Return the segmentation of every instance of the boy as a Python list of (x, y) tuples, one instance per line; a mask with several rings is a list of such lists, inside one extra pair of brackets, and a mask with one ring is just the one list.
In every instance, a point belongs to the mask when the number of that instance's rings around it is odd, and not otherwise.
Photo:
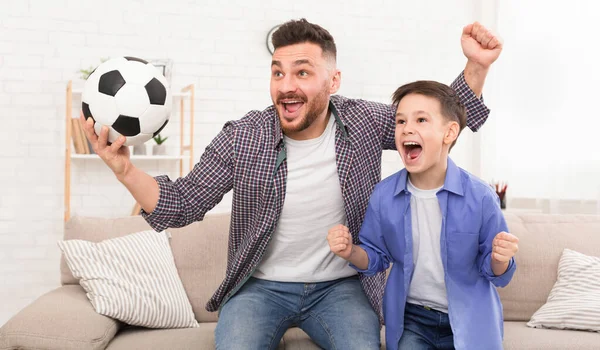
[(397, 105), (395, 143), (406, 168), (378, 183), (371, 197), (359, 236), (360, 245), (353, 244), (348, 229), (341, 224), (330, 229), (327, 238), (332, 252), (349, 261), (351, 266), (368, 276), (387, 269), (394, 262), (387, 283), (384, 298), (384, 315), (386, 326), (386, 345), (388, 349), (502, 349), (503, 327), (502, 306), (495, 288), (507, 285), (515, 271), (514, 256), (518, 249), (518, 239), (509, 233), (499, 205), (498, 197), (491, 187), (455, 165), (448, 154), (465, 124), (466, 113), (453, 90), (444, 84), (430, 81), (419, 81), (399, 87), (393, 95), (393, 103)]

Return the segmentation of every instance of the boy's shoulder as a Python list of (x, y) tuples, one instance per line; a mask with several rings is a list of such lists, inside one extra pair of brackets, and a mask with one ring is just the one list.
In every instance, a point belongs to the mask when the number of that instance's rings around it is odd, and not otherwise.
[(383, 179), (375, 185), (374, 192), (383, 193), (389, 193), (390, 195), (394, 194), (397, 188), (399, 182), (402, 179), (406, 180), (408, 174), (406, 169), (402, 169), (394, 173)]
[(482, 199), (486, 197), (490, 197), (495, 198), (496, 194), (494, 190), (491, 185), (487, 183), (480, 178), (472, 174), (466, 170), (460, 167), (458, 167), (461, 175), (461, 179), (463, 184), (466, 196), (474, 197), (478, 199)]
[[(481, 201), (486, 198), (495, 199), (497, 196), (492, 186), (487, 183), (478, 177), (472, 174), (466, 170), (457, 166), (461, 186), (465, 197), (479, 201)], [(406, 189), (406, 183), (408, 176), (408, 171), (404, 168), (383, 179), (375, 186), (373, 193), (376, 196), (392, 196), (396, 195), (399, 189)]]

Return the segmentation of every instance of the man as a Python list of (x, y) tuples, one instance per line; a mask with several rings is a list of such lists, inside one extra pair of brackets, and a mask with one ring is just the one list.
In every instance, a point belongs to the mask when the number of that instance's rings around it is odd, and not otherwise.
[[(274, 349), (289, 326), (299, 326), (320, 346), (327, 349), (380, 349), (379, 325), (385, 273), (370, 277), (359, 275), (342, 259), (330, 252), (326, 242), (327, 230), (335, 224), (345, 223), (357, 244), (359, 231), (371, 192), (381, 176), (381, 155), (383, 149), (394, 149), (395, 111), (394, 106), (332, 95), (340, 88), (341, 75), (336, 66), (336, 48), (333, 38), (326, 30), (303, 19), (285, 23), (273, 35), (274, 52), (271, 65), (271, 94), (273, 105), (262, 111), (252, 111), (240, 120), (228, 122), (206, 149), (191, 173), (174, 181), (165, 176), (152, 177), (133, 166), (123, 137), (108, 147), (106, 128), (96, 137), (89, 119), (84, 129), (94, 149), (131, 193), (143, 209), (142, 214), (155, 230), (184, 226), (199, 220), (232, 189), (233, 195), (227, 271), (224, 280), (207, 305), (209, 311), (221, 310), (215, 334), (217, 349)], [(474, 131), (483, 124), (489, 112), (479, 98), (488, 69), (498, 56), (502, 47), (500, 40), (476, 22), (463, 29), (462, 46), (468, 62), (464, 71), (453, 84), (468, 111), (468, 124)]]

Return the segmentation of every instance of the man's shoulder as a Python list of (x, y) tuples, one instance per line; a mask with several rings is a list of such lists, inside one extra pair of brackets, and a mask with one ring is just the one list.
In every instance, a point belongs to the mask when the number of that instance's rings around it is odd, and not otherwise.
[(225, 128), (229, 128), (236, 131), (249, 132), (261, 132), (267, 130), (272, 131), (275, 127), (275, 123), (274, 118), (276, 118), (276, 111), (272, 105), (261, 111), (259, 110), (252, 110), (248, 112), (240, 119), (228, 121), (225, 125)]
[(389, 114), (392, 109), (391, 105), (379, 102), (372, 101), (361, 99), (349, 98), (344, 96), (338, 95), (331, 95), (331, 101), (336, 108), (343, 115), (340, 117), (351, 117), (357, 113), (358, 113), (362, 116), (366, 113), (374, 113)]

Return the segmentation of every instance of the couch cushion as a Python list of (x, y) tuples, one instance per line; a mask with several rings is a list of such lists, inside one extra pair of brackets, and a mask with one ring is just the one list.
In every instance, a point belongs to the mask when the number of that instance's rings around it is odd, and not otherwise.
[(536, 328), (546, 328), (580, 330), (584, 330), (600, 332), (600, 257), (588, 256), (565, 248), (559, 264), (558, 279), (549, 296), (546, 304), (536, 311), (527, 325)]
[(518, 214), (507, 212), (505, 216), (510, 232), (519, 237), (519, 251), (515, 258), (517, 269), (511, 282), (504, 288), (499, 288), (499, 292), (504, 308), (504, 318), (508, 321), (528, 321), (534, 313), (538, 309), (545, 303), (552, 288), (557, 279), (557, 267), (564, 248), (568, 248), (591, 256), (600, 256), (600, 216), (584, 215)]
[(504, 340), (503, 344), (505, 350), (540, 350), (538, 349), (550, 350), (554, 349), (559, 350), (569, 349), (588, 350), (597, 350), (600, 345), (600, 334), (591, 332), (547, 329), (536, 329), (527, 327), (525, 322), (504, 322)]
[[(200, 324), (199, 328), (155, 330), (133, 327), (120, 331), (107, 348), (107, 350), (140, 350), (159, 349), (180, 350), (199, 349), (206, 350), (215, 349), (215, 342), (214, 331), (217, 324), (213, 322), (206, 322)], [(284, 349), (283, 342), (280, 342), (279, 349)]]
[[(222, 281), (225, 276), (230, 214), (224, 214), (212, 214), (206, 215), (205, 219), (182, 228), (168, 229), (171, 234), (171, 247), (178, 272), (194, 311), (197, 320), (201, 322), (216, 322), (218, 313), (211, 313), (205, 310), (205, 305)], [(82, 239), (96, 242), (144, 230), (149, 230), (149, 226), (141, 216), (133, 216), (121, 218), (98, 218), (74, 217), (66, 224), (64, 239)], [(61, 262), (61, 276), (63, 284), (75, 284), (79, 282), (72, 275), (63, 258)]]
[[(94, 218), (80, 217), (74, 216), (65, 225), (64, 236), (64, 240), (79, 239), (97, 242), (108, 239), (113, 238), (140, 231), (151, 229), (150, 227), (141, 216), (136, 216), (112, 219), (110, 218)], [(62, 255), (60, 268), (61, 272), (61, 280), (62, 284), (79, 284), (78, 279), (73, 276), (63, 256)]]
[(168, 233), (147, 230), (98, 242), (90, 242), (86, 240), (66, 240), (58, 242), (73, 275), (80, 279), (80, 285), (86, 290), (88, 298), (98, 313), (117, 319), (127, 324), (153, 328), (178, 328), (199, 327), (179, 276), (172, 253)]
[[(302, 329), (298, 328), (290, 328), (284, 335), (283, 340), (286, 350), (317, 350), (321, 348), (316, 345)], [(386, 349), (385, 342), (385, 327), (382, 327), (380, 334), (381, 343), (381, 349), (384, 350)]]
[(78, 285), (69, 285), (60, 287), (40, 297), (9, 320), (0, 330), (0, 349), (59, 349), (63, 350), (74, 349), (80, 350), (87, 349), (104, 349), (117, 331), (119, 326), (118, 322), (95, 312), (88, 300), (82, 287)]

